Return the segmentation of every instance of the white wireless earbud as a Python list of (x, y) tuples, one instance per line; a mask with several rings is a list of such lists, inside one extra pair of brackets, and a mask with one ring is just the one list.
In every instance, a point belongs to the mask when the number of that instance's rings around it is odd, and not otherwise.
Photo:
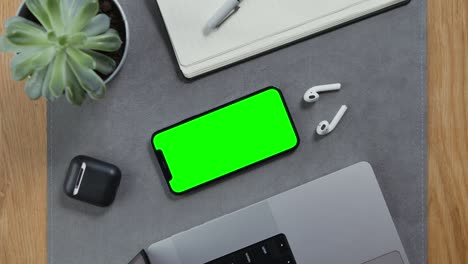
[(337, 84), (331, 84), (325, 85), (315, 86), (307, 90), (305, 94), (304, 95), (304, 100), (309, 103), (311, 103), (317, 101), (319, 98), (320, 97), (318, 93), (320, 92), (333, 91), (340, 90), (341, 88), (341, 84), (339, 83), (335, 83)]
[(317, 134), (320, 135), (326, 135), (332, 132), (340, 121), (348, 109), (346, 105), (343, 105), (330, 123), (328, 121), (324, 121), (320, 122), (316, 130)]

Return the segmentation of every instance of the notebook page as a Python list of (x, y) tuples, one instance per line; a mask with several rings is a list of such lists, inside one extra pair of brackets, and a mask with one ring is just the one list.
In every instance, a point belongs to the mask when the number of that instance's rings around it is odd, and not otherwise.
[(224, 1), (216, 0), (158, 0), (161, 11), (179, 62), (183, 66), (188, 67), (251, 44), (257, 41), (276, 35), (320, 18), (325, 17), (366, 1), (367, 0), (330, 0), (326, 1), (320, 0), (244, 0), (239, 11), (224, 23), (220, 28), (208, 35), (202, 33), (206, 23)]
[(368, 0), (328, 16), (317, 19), (298, 27), (270, 37), (222, 54), (218, 56), (188, 67), (181, 66), (182, 70), (189, 78), (229, 64), (249, 57), (257, 54), (280, 46), (332, 27), (377, 11), (404, 1), (405, 0)]

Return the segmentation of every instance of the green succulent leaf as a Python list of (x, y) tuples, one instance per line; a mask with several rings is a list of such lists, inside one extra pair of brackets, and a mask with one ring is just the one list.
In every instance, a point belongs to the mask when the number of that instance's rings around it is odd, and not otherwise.
[(17, 46), (29, 47), (38, 46), (45, 46), (49, 45), (49, 44), (46, 37), (35, 35), (27, 34), (23, 32), (14, 31), (16, 32), (9, 33), (8, 36), (7, 36), (10, 42), (11, 43)]
[(4, 36), (0, 36), (0, 52), (5, 53), (16, 53), (18, 50), (18, 48), (14, 45)]
[(61, 15), (62, 13), (62, 21), (64, 21), (66, 26), (68, 25), (68, 21), (67, 20), (73, 15), (72, 10), (74, 10), (74, 8), (76, 8), (77, 1), (75, 0), (63, 0), (63, 2), (61, 6), (62, 8)]
[(12, 78), (15, 80), (19, 81), (23, 80), (34, 73), (34, 71), (40, 68), (47, 66), (53, 59), (55, 55), (55, 49), (52, 47), (40, 50), (31, 50), (20, 53), (14, 56), (11, 62)]
[(38, 46), (40, 47), (32, 46), (18, 46), (10, 42), (7, 36), (3, 35), (4, 36), (0, 35), (0, 53), (18, 53), (25, 52), (29, 50), (31, 50), (38, 51), (36, 50), (41, 49), (45, 48), (46, 47)]
[(95, 17), (99, 10), (99, 5), (98, 0), (87, 0), (85, 1), (81, 1), (79, 5), (78, 4), (77, 9), (75, 13), (71, 15), (71, 19), (68, 30), (66, 30), (70, 33), (74, 33), (82, 31), (88, 24), (93, 17)]
[(70, 20), (71, 17), (73, 17), (78, 14), (78, 12), (81, 8), (84, 3), (85, 2), (89, 0), (65, 0), (62, 5), (63, 10), (62, 12), (65, 19), (63, 20), (67, 22), (67, 25), (72, 24), (70, 23), (74, 20)]
[(58, 39), (56, 34), (54, 34), (56, 33), (52, 31), (47, 33), (47, 38), (50, 43), (57, 43)]
[(16, 27), (21, 27), (25, 25), (37, 29), (41, 31), (46, 32), (46, 30), (40, 25), (36, 23), (22, 17), (18, 16), (14, 16), (14, 17), (9, 18), (6, 22), (4, 26), (8, 29), (9, 28), (13, 29)]
[(104, 97), (106, 91), (106, 87), (102, 79), (92, 70), (82, 66), (77, 62), (73, 59), (69, 59), (68, 63), (82, 89), (86, 91), (91, 98), (96, 100)]
[(62, 18), (62, 9), (61, 5), (63, 0), (41, 0), (45, 2), (45, 6), (51, 22), (51, 25), (54, 31), (57, 32), (57, 35), (60, 35), (64, 33), (64, 24)]
[(79, 46), (84, 44), (87, 39), (87, 37), (85, 33), (81, 32), (80, 33), (76, 33), (70, 36), (67, 41), (69, 46)]
[(53, 64), (54, 66), (55, 58), (54, 60), (51, 64), (47, 66), (47, 71), (43, 82), (42, 91), (42, 96), (47, 99), (46, 100), (50, 101), (54, 101), (56, 98), (57, 97), (53, 96), (50, 90), (50, 82), (53, 69)]
[(110, 19), (107, 15), (103, 14), (99, 14), (91, 19), (84, 29), (82, 31), (88, 36), (95, 36), (104, 33), (109, 30), (110, 26)]
[(43, 27), (49, 31), (53, 30), (52, 24), (50, 20), (49, 15), (44, 5), (42, 0), (26, 0), (26, 5), (31, 12), (38, 20), (41, 23)]
[(40, 98), (42, 94), (42, 88), (47, 71), (48, 67), (43, 67), (42, 69), (35, 71), (33, 75), (31, 77), (27, 82), (25, 86), (25, 89), (26, 93), (31, 100), (36, 100)]
[(51, 74), (50, 83), (50, 87), (49, 88), (52, 95), (56, 97), (63, 95), (66, 85), (66, 79), (67, 81), (66, 72), (66, 66), (67, 56), (65, 52), (63, 51), (59, 51), (56, 56)]
[(122, 42), (117, 31), (113, 29), (109, 29), (106, 33), (100, 35), (89, 37), (82, 46), (83, 48), (88, 49), (109, 52), (113, 52), (119, 50), (122, 44)]
[(115, 61), (111, 58), (101, 53), (90, 50), (85, 50), (82, 52), (84, 52), (91, 56), (94, 60), (96, 64), (95, 70), (101, 73), (106, 75), (112, 73), (115, 69), (117, 65)]
[(74, 48), (68, 48), (67, 50), (67, 54), (82, 67), (84, 67), (90, 69), (95, 69), (96, 67), (96, 63), (94, 59), (89, 55), (85, 53), (78, 49)]
[(35, 23), (32, 22), (20, 17), (14, 17), (9, 19), (5, 25), (6, 29), (6, 37), (8, 38), (9, 42), (17, 46), (45, 46), (50, 45), (47, 36), (45, 29)]
[(68, 86), (66, 89), (66, 97), (68, 102), (74, 105), (81, 106), (84, 101), (85, 101), (86, 97), (86, 93), (80, 88), (79, 83), (76, 84), (79, 86)]
[(72, 104), (80, 106), (85, 100), (86, 98), (86, 92), (82, 89), (81, 88), (80, 83), (79, 83), (70, 67), (67, 64), (67, 84), (65, 92), (66, 92), (66, 97), (68, 101)]

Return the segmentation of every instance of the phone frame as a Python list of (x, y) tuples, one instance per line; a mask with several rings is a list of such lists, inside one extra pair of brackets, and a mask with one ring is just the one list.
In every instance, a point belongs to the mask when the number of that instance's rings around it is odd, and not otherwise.
[[(178, 196), (182, 195), (214, 183), (229, 176), (231, 176), (242, 171), (253, 167), (271, 160), (281, 155), (292, 152), (297, 149), (300, 144), (300, 138), (290, 111), (284, 98), (283, 94), (279, 88), (272, 86), (267, 87), (259, 90), (209, 110), (185, 119), (172, 125), (154, 132), (151, 137), (151, 147), (155, 154), (167, 185), (171, 193)], [(182, 192), (175, 192), (170, 185), (170, 181), (172, 177), (163, 153), (161, 150), (157, 150), (153, 144), (154, 137), (158, 134), (193, 120), (200, 117), (216, 111), (256, 95), (271, 89), (276, 90), (279, 94), (282, 101), (297, 140), (296, 144), (291, 148), (278, 153), (274, 155), (226, 174), (218, 177), (217, 178)]]

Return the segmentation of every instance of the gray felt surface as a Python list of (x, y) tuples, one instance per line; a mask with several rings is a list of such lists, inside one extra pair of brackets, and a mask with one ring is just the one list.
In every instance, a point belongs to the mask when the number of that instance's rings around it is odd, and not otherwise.
[[(153, 0), (120, 0), (130, 21), (131, 43), (128, 59), (122, 71), (110, 85), (106, 98), (98, 102), (87, 101), (81, 108), (70, 106), (64, 99), (48, 104), (48, 160), (49, 164), (48, 187), (48, 256), (50, 264), (99, 263), (127, 263), (138, 251), (154, 242), (212, 219), (236, 210), (360, 161), (369, 161), (374, 169), (404, 245), (412, 263), (426, 263), (426, 14), (426, 0), (414, 0), (406, 6), (289, 47), (191, 82), (182, 81), (175, 72), (176, 65)], [(274, 85), (282, 89), (301, 137), (301, 146), (293, 153), (244, 172), (182, 197), (175, 197), (169, 194), (150, 146), (150, 136), (155, 131), (198, 113), (205, 111), (269, 85)], [(66, 168), (70, 160), (77, 154), (89, 155), (118, 165), (122, 169), (123, 177), (116, 201), (110, 208), (98, 208), (67, 198), (62, 191)], [(314, 105), (305, 105), (300, 100), (309, 86), (342, 81), (342, 91), (325, 95)], [(326, 137), (316, 137), (314, 131), (320, 120), (331, 119), (342, 104), (349, 105), (348, 113), (333, 133)]]

